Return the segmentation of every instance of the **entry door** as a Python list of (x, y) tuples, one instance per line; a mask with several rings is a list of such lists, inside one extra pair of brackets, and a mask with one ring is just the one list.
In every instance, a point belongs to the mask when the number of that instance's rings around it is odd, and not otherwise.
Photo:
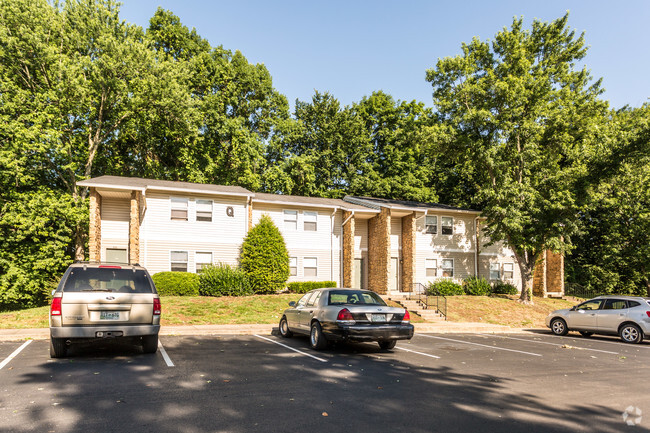
[(391, 291), (398, 291), (399, 286), (398, 282), (399, 274), (399, 259), (396, 257), (392, 257), (390, 262), (389, 285), (388, 289)]
[(363, 280), (364, 282), (363, 262), (363, 258), (355, 258), (353, 268), (352, 288), (363, 289), (364, 287)]
[(107, 248), (106, 251), (106, 262), (111, 263), (128, 263), (128, 259), (127, 250), (123, 249)]

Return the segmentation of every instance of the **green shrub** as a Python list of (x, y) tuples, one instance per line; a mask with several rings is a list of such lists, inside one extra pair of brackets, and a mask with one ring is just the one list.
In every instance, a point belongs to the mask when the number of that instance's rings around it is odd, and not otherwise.
[(291, 293), (306, 293), (313, 289), (331, 287), (336, 287), (336, 281), (309, 281), (307, 282), (291, 282), (287, 284), (288, 288)]
[(479, 296), (489, 296), (492, 292), (492, 288), (489, 282), (483, 277), (478, 277), (473, 276), (466, 278), (463, 282), (463, 288), (464, 292), (468, 295)]
[(442, 295), (448, 296), (463, 295), (464, 293), (463, 287), (450, 279), (442, 279), (430, 283), (426, 293), (430, 294), (434, 294), (434, 295), (438, 293)]
[(494, 285), (492, 289), (492, 293), (497, 294), (515, 295), (519, 292), (517, 288), (513, 285), (502, 281), (497, 281)]
[(269, 216), (265, 214), (260, 220), (248, 233), (242, 244), (240, 260), (241, 267), (247, 276), (254, 293), (261, 294), (275, 293), (285, 288), (289, 273), (289, 255), (282, 235)]
[(152, 278), (159, 294), (163, 296), (197, 296), (199, 293), (198, 289), (199, 275), (187, 272), (160, 272), (153, 275)]
[(199, 293), (203, 296), (245, 296), (253, 293), (247, 277), (243, 270), (237, 267), (222, 263), (215, 264), (204, 267), (199, 275)]

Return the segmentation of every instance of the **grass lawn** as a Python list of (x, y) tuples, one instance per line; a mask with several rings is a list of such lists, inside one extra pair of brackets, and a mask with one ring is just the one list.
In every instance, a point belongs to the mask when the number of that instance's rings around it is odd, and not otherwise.
[[(281, 314), (288, 306), (289, 301), (296, 301), (303, 295), (297, 294), (280, 294), (278, 295), (259, 295), (244, 297), (191, 297), (165, 296), (161, 297), (163, 310), (162, 325), (248, 324), (273, 324), (278, 322)], [(515, 296), (509, 297), (448, 296), (448, 320), (459, 322), (480, 322), (518, 327), (545, 327), (544, 319), (550, 311), (575, 305), (577, 301), (535, 298), (535, 306), (526, 306), (518, 303)], [(48, 306), (29, 309), (0, 313), (0, 329), (48, 328)], [(424, 322), (419, 316), (411, 314), (412, 323)], [(397, 305), (391, 301), (389, 305)]]

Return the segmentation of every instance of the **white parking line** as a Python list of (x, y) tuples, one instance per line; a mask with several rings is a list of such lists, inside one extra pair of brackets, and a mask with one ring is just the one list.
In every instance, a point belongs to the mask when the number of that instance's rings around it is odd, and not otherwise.
[(459, 340), (422, 334), (416, 334), (419, 336), (436, 339), (451, 341), (464, 344), (480, 346), (492, 349), (512, 352), (541, 357), (543, 355), (535, 353), (516, 350), (487, 345)]
[(159, 339), (158, 343), (158, 347), (164, 360), (168, 367), (174, 367), (174, 365), (167, 353)]
[(326, 359), (320, 358), (305, 352), (296, 349), (284, 344), (274, 340), (255, 334), (254, 336), (256, 337), (267, 341), (281, 346), (293, 351), (312, 358), (322, 362), (328, 362)]
[[(549, 342), (544, 342), (535, 340), (531, 340), (513, 337), (504, 336), (500, 335), (484, 334), (476, 334), (479, 335), (489, 337), (495, 337), (514, 340), (523, 341), (532, 343), (543, 344), (562, 347), (564, 344), (553, 343)], [(575, 349), (593, 351), (598, 352), (618, 355), (620, 353), (616, 352), (602, 350), (582, 347), (570, 346), (571, 348)]]
[(3, 368), (14, 358), (28, 345), (34, 340), (27, 340), (18, 348), (12, 353), (1, 363), (0, 364), (0, 370)]
[(580, 341), (584, 341), (586, 340), (601, 343), (614, 344), (619, 346), (623, 345), (623, 347), (635, 348), (650, 349), (650, 346), (643, 344), (633, 344), (629, 345), (624, 343), (620, 340), (615, 340), (611, 341), (600, 338), (588, 337), (574, 337), (566, 335), (567, 336), (556, 336), (552, 334), (545, 334), (550, 335), (554, 338), (565, 338)]
[(424, 356), (440, 359), (440, 357), (438, 356), (433, 355), (425, 353), (399, 347), (395, 347), (395, 349), (403, 350), (404, 351), (413, 353)]

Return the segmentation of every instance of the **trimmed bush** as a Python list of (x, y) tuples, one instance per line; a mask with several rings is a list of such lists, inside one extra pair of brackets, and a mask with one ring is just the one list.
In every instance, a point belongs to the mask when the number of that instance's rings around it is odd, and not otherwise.
[(513, 285), (502, 281), (497, 281), (494, 285), (492, 289), (492, 293), (497, 294), (515, 295), (519, 292), (517, 288)]
[(463, 289), (465, 294), (475, 296), (489, 296), (492, 292), (492, 288), (489, 282), (483, 277), (478, 277), (472, 276), (467, 278), (463, 282)]
[(307, 282), (292, 282), (288, 283), (287, 287), (291, 293), (306, 293), (313, 289), (331, 287), (336, 287), (336, 281), (309, 281)]
[(463, 295), (464, 293), (463, 287), (459, 284), (450, 279), (442, 279), (430, 283), (426, 293), (434, 295), (438, 293), (442, 295), (448, 296)]
[(243, 270), (237, 267), (222, 263), (215, 264), (204, 267), (199, 275), (199, 293), (203, 296), (244, 296), (253, 294), (247, 277)]
[(199, 275), (187, 272), (159, 272), (151, 276), (157, 289), (159, 295), (166, 296), (197, 296), (199, 293), (198, 289)]
[(285, 288), (289, 273), (289, 257), (285, 242), (279, 230), (275, 225), (269, 215), (265, 214), (255, 226), (251, 229), (242, 243), (240, 261), (241, 267), (247, 276), (254, 294), (268, 294), (275, 293)]

